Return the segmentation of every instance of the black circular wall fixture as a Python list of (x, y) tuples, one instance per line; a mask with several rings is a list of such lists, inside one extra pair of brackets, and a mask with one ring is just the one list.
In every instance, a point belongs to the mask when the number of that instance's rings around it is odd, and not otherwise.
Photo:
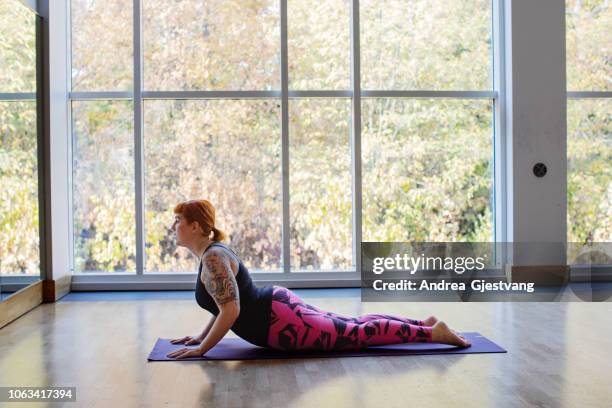
[(535, 176), (540, 178), (545, 176), (547, 172), (547, 167), (544, 163), (538, 162), (540, 163), (536, 163), (533, 168), (533, 172)]

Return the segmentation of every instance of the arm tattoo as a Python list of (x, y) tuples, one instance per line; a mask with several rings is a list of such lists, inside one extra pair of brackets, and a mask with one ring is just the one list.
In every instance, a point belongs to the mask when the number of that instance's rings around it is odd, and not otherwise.
[(204, 285), (208, 292), (218, 304), (221, 305), (234, 301), (239, 304), (239, 295), (238, 286), (230, 264), (229, 258), (227, 254), (221, 251), (215, 250), (210, 250), (203, 259), (203, 261), (208, 273), (204, 273)]

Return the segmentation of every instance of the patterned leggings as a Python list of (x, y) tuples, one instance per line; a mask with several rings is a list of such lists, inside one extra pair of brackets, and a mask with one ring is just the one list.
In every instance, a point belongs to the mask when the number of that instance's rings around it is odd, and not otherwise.
[(356, 317), (348, 317), (324, 311), (306, 303), (291, 291), (283, 287), (273, 286), (271, 319), (268, 337), (268, 346), (273, 349), (286, 350), (350, 350), (367, 348), (369, 346), (384, 345), (413, 342), (432, 342), (432, 328), (423, 326), (423, 321), (388, 315), (373, 314)]

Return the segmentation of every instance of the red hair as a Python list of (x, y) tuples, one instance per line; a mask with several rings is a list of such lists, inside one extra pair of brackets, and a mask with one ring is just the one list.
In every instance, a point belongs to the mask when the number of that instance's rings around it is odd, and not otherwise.
[(215, 209), (211, 203), (208, 200), (203, 199), (199, 200), (191, 200), (178, 203), (174, 209), (174, 213), (182, 215), (187, 221), (189, 223), (197, 222), (200, 226), (206, 236), (209, 236), (211, 231), (213, 232), (213, 241), (223, 241), (226, 237), (225, 233), (215, 227)]

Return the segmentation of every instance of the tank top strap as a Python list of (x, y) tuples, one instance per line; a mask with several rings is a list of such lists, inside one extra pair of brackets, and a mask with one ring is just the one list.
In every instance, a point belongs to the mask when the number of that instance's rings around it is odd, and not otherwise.
[(235, 259), (238, 263), (239, 264), (241, 263), (240, 259), (236, 253), (232, 248), (227, 245), (220, 242), (213, 242), (209, 247), (217, 246), (225, 249), (228, 250), (234, 255)]

